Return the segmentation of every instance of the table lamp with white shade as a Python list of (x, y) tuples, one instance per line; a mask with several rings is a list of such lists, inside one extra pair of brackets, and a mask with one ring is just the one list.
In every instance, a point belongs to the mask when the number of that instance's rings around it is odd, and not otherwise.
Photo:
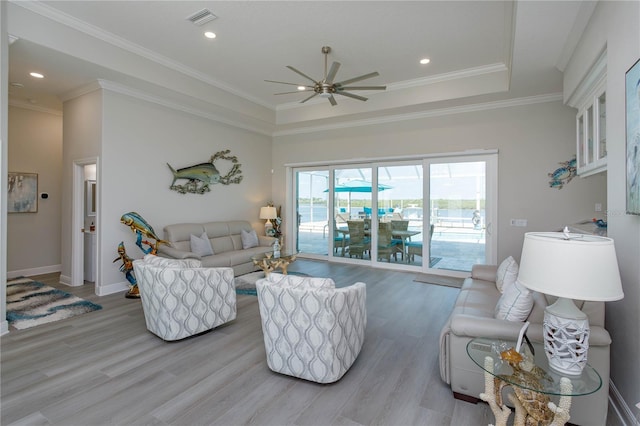
[(272, 229), (273, 229), (273, 225), (272, 220), (275, 220), (277, 217), (277, 209), (273, 206), (268, 206), (264, 207), (261, 207), (259, 217), (261, 219), (266, 219), (265, 226), (265, 235), (269, 235)]
[(575, 304), (572, 300), (593, 301), (612, 301), (624, 298), (613, 239), (592, 235), (572, 234), (565, 228), (565, 232), (534, 232), (526, 233), (519, 268), (518, 281), (524, 286), (532, 290), (549, 295), (559, 297), (557, 301), (545, 309), (543, 328), (545, 351), (551, 368), (558, 372), (569, 375), (579, 375), (587, 362), (588, 342), (590, 330), (587, 316)]

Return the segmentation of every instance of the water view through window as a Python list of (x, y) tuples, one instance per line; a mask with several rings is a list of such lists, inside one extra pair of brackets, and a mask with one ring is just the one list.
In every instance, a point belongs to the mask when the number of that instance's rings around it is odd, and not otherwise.
[(395, 264), (407, 269), (469, 271), (474, 263), (486, 263), (486, 165), (484, 161), (437, 162), (420, 160), (396, 164), (326, 168), (315, 170), (299, 170), (295, 172), (297, 225), (296, 249), (303, 254), (346, 259), (350, 262), (365, 263), (375, 262)]

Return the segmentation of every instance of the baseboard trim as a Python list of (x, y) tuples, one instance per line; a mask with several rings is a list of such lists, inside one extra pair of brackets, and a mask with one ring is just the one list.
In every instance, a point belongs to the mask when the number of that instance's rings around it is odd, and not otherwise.
[(115, 283), (104, 286), (96, 286), (96, 294), (99, 296), (104, 296), (125, 291), (128, 291), (130, 287), (128, 283), (123, 281), (124, 282)]
[(60, 264), (57, 265), (53, 265), (26, 269), (10, 271), (7, 272), (7, 279), (11, 279), (24, 276), (30, 276), (46, 274), (50, 273), (61, 272), (62, 269)]
[(639, 426), (640, 424), (637, 417), (633, 413), (612, 381), (610, 379), (609, 388), (609, 405), (612, 407), (614, 412), (609, 411), (609, 414), (615, 414), (622, 425), (627, 426)]

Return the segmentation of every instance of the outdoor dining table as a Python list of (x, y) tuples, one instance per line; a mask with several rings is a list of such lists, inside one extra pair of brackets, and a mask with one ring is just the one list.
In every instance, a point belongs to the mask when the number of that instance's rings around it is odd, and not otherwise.
[[(398, 239), (402, 240), (402, 250), (408, 263), (409, 258), (406, 246), (406, 242), (410, 240), (410, 238), (421, 233), (421, 231), (409, 230), (392, 230), (392, 237)], [(337, 228), (335, 231), (339, 233), (343, 236), (342, 240), (343, 252), (346, 238), (349, 234), (349, 230), (346, 228)], [(371, 230), (366, 228), (365, 235), (371, 235)]]

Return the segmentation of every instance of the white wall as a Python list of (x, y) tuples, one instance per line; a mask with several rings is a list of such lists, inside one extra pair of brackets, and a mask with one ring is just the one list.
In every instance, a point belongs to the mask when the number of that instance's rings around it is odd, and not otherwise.
[[(107, 292), (127, 282), (119, 269), (119, 262), (113, 263), (119, 242), (124, 241), (128, 256), (139, 259), (144, 254), (135, 245), (135, 236), (130, 229), (120, 223), (121, 216), (128, 211), (136, 211), (151, 224), (158, 236), (163, 237), (163, 227), (168, 224), (183, 222), (197, 222), (241, 219), (250, 221), (259, 231), (264, 224), (258, 219), (259, 208), (271, 199), (271, 138), (266, 136), (232, 127), (123, 95), (103, 90), (102, 138), (98, 179), (99, 190), (98, 263), (99, 292)], [(169, 189), (173, 178), (167, 162), (177, 169), (209, 161), (212, 155), (227, 148), (240, 161), (243, 179), (240, 184), (225, 185), (221, 184), (211, 185), (211, 191), (203, 194), (181, 194)], [(215, 164), (223, 175), (232, 163), (219, 159)]]
[(570, 95), (604, 47), (607, 47), (607, 138), (608, 160), (608, 233), (614, 239), (625, 296), (621, 301), (607, 303), (606, 326), (612, 336), (611, 357), (611, 379), (636, 418), (640, 417), (640, 413), (634, 406), (640, 399), (640, 365), (637, 355), (640, 351), (640, 245), (640, 216), (625, 215), (625, 166), (626, 135), (625, 124), (625, 73), (640, 57), (640, 2), (599, 2), (590, 22), (565, 71), (565, 99)]
[(8, 130), (9, 140), (8, 159), (9, 171), (14, 172), (38, 173), (38, 193), (46, 192), (50, 196), (44, 200), (38, 195), (38, 213), (21, 213), (9, 214), (7, 220), (7, 268), (9, 277), (61, 271), (61, 234), (60, 230), (61, 212), (62, 128), (62, 115), (43, 112), (11, 106), (9, 110), (9, 123)]
[(73, 174), (74, 162), (83, 159), (98, 157), (101, 145), (102, 135), (102, 95), (100, 90), (96, 90), (65, 102), (63, 106), (63, 125), (64, 131), (63, 135), (62, 190), (62, 267), (61, 282), (71, 284), (72, 229), (73, 185)]
[[(352, 158), (381, 158), (405, 155), (415, 155), (462, 151), (472, 149), (499, 149), (498, 196), (498, 260), (512, 255), (519, 260), (524, 233), (529, 231), (556, 230), (567, 224), (594, 217), (595, 202), (606, 205), (606, 175), (598, 175), (584, 179), (575, 178), (561, 190), (550, 188), (548, 174), (557, 168), (559, 162), (575, 157), (575, 110), (556, 101), (515, 107), (456, 114), (376, 125), (298, 135), (282, 136), (274, 138), (273, 162), (276, 172), (274, 179), (274, 197), (277, 204), (284, 204), (285, 172), (282, 164), (303, 162), (340, 160)], [(509, 218), (528, 219), (528, 227), (510, 227)]]

